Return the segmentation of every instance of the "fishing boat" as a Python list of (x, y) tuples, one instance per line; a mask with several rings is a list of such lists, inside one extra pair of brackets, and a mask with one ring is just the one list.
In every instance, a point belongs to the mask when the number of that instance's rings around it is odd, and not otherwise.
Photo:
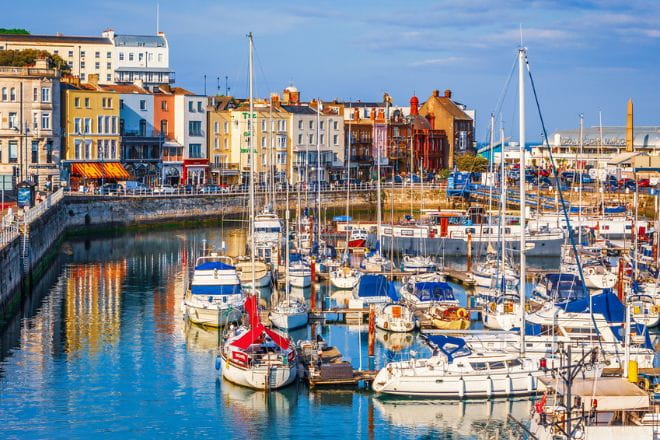
[(355, 228), (350, 230), (350, 236), (347, 243), (349, 248), (365, 248), (366, 244), (368, 233), (366, 229), (360, 228)]
[(221, 327), (229, 323), (239, 321), (242, 311), (243, 296), (240, 282), (237, 275), (236, 269), (232, 264), (231, 258), (212, 253), (210, 255), (197, 258), (191, 283), (184, 296), (182, 303), (182, 310), (185, 318), (196, 324), (213, 327)]
[(412, 256), (407, 255), (403, 257), (402, 265), (402, 269), (404, 272), (417, 273), (425, 273), (434, 272), (436, 268), (436, 264), (429, 256), (420, 256), (422, 255)]
[(333, 287), (340, 289), (352, 289), (356, 287), (359, 282), (362, 273), (359, 271), (346, 266), (335, 269), (337, 270), (330, 272), (330, 281)]
[(295, 349), (287, 338), (276, 331), (267, 328), (260, 322), (256, 296), (250, 294), (245, 301), (245, 310), (249, 318), (249, 325), (229, 329), (220, 348), (220, 352), (216, 360), (216, 368), (221, 370), (223, 378), (235, 384), (258, 390), (274, 390), (291, 384), (297, 376), (297, 357)]
[(399, 333), (412, 332), (417, 326), (417, 321), (412, 310), (404, 304), (396, 303), (392, 303), (390, 304), (384, 304), (377, 309), (375, 316), (375, 326), (383, 330)]
[(363, 309), (372, 304), (383, 304), (391, 302), (390, 285), (387, 279), (384, 275), (365, 274), (361, 277), (357, 287), (352, 293), (352, 297), (349, 302), (349, 308), (354, 309)]
[(493, 397), (508, 397), (534, 394), (537, 388), (538, 380), (544, 373), (539, 369), (538, 362), (526, 358), (504, 353), (473, 353), (463, 339), (444, 335), (425, 335), (426, 341), (433, 351), (431, 358), (409, 360), (389, 363), (379, 371), (373, 383), (373, 389), (378, 393), (407, 396), (422, 396), (455, 399)]

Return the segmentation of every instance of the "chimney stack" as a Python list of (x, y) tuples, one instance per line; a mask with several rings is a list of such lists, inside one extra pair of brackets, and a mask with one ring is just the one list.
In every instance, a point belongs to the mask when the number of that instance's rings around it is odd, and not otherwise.
[(419, 107), (419, 101), (417, 97), (413, 95), (410, 100), (410, 114), (414, 116), (419, 114), (418, 105)]
[(451, 99), (452, 95), (452, 93), (450, 89), (446, 89), (444, 92), (444, 97), (450, 99)]

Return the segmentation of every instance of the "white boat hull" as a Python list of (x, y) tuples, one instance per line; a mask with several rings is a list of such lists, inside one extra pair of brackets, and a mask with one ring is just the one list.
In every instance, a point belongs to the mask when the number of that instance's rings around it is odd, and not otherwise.
[(332, 286), (338, 289), (352, 289), (356, 287), (359, 281), (359, 277), (353, 276), (349, 276), (345, 277), (341, 276), (333, 276), (331, 275), (330, 279)]
[(289, 275), (289, 283), (291, 287), (305, 288), (311, 286), (311, 275)]
[(242, 287), (246, 288), (261, 287), (267, 287), (271, 285), (272, 281), (271, 272), (267, 272), (260, 277), (255, 277), (255, 286), (253, 286), (251, 280), (245, 280), (241, 279), (241, 283)]
[(221, 368), (223, 378), (235, 384), (246, 387), (259, 390), (272, 390), (284, 387), (292, 383), (297, 378), (297, 367), (295, 364), (285, 365), (280, 364), (276, 365), (263, 365), (248, 367), (239, 366), (233, 362), (227, 360), (223, 353), (221, 360)]
[(241, 310), (233, 307), (219, 308), (197, 307), (184, 302), (183, 307), (184, 318), (185, 318), (198, 325), (213, 327), (221, 327), (234, 322), (239, 322), (241, 318)]
[(307, 325), (308, 321), (308, 313), (306, 312), (284, 313), (272, 311), (269, 316), (270, 321), (272, 325), (280, 329), (285, 330), (289, 330), (303, 327)]

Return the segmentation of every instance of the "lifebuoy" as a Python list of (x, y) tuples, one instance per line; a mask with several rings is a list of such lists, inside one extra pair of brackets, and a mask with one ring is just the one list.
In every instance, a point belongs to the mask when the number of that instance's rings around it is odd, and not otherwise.
[(588, 267), (586, 270), (587, 275), (594, 275), (595, 273), (595, 269), (592, 267)]
[(496, 303), (495, 302), (491, 302), (489, 305), (489, 310), (490, 308), (491, 312), (495, 312), (497, 307)]
[(650, 380), (647, 378), (640, 378), (638, 381), (638, 386), (644, 390), (649, 390), (650, 386)]
[(386, 329), (388, 329), (388, 323), (386, 320), (383, 324), (383, 328)]
[(466, 309), (462, 308), (458, 308), (456, 312), (458, 317), (461, 319), (464, 319), (468, 317), (468, 313)]

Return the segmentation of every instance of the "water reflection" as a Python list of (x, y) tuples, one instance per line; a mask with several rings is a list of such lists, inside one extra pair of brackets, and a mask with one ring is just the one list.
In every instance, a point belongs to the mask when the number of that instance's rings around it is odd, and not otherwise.
[(127, 270), (126, 260), (84, 265), (76, 264), (71, 266), (67, 269), (65, 319), (65, 352), (72, 354), (86, 346), (91, 353), (98, 352), (103, 344), (112, 344), (118, 341), (120, 334), (121, 293)]

